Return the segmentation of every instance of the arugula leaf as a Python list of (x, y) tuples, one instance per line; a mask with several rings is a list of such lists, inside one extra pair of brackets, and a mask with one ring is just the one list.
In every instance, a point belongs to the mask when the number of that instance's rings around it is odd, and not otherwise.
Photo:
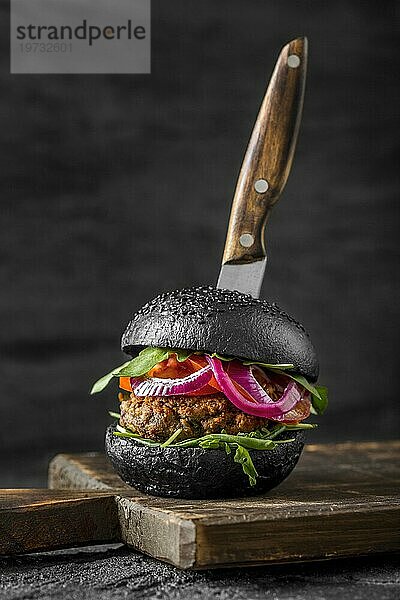
[(182, 428), (178, 428), (165, 442), (161, 444), (161, 447), (164, 448), (170, 446), (180, 434), (182, 432)]
[(221, 443), (219, 440), (213, 439), (205, 439), (201, 441), (197, 444), (202, 448), (209, 449), (217, 449), (221, 447)]
[(147, 347), (140, 352), (138, 356), (115, 368), (109, 373), (100, 378), (92, 387), (90, 394), (94, 394), (102, 391), (110, 382), (115, 377), (138, 377), (145, 374), (152, 369), (155, 365), (171, 356), (175, 355), (178, 362), (184, 362), (193, 352), (189, 350), (160, 348)]
[[(295, 368), (293, 364), (286, 363), (280, 364), (271, 364), (248, 360), (244, 361), (238, 359), (242, 364), (246, 366), (251, 365), (258, 365), (272, 370), (277, 369), (283, 370), (284, 369), (290, 369)], [(217, 353), (212, 353), (210, 356), (213, 358), (217, 358), (223, 361), (230, 361), (235, 360), (235, 357), (231, 357), (223, 356)]]
[(249, 452), (247, 449), (240, 445), (238, 445), (234, 457), (234, 461), (242, 465), (243, 472), (248, 475), (249, 481), (251, 486), (255, 486), (257, 481), (256, 480), (258, 474), (255, 468)]
[(230, 455), (231, 453), (231, 448), (229, 444), (225, 443), (224, 444), (224, 448), (227, 455)]
[(286, 426), (284, 425), (280, 426), (278, 426), (274, 427), (272, 431), (269, 433), (268, 438), (269, 439), (273, 439), (278, 436), (284, 431), (286, 430)]
[(178, 362), (184, 362), (187, 358), (193, 354), (193, 351), (189, 350), (175, 349), (171, 350), (169, 350), (169, 355), (174, 354), (176, 355), (176, 358)]
[(121, 369), (117, 371), (114, 371), (114, 376), (119, 377), (137, 377), (143, 375), (153, 368), (157, 364), (167, 359), (169, 355), (169, 350), (162, 348), (158, 348), (148, 347), (143, 350), (125, 366)]
[(118, 423), (116, 426), (117, 431), (121, 433), (132, 435), (137, 435), (135, 434), (129, 430), (122, 426)]
[(119, 431), (114, 431), (113, 434), (118, 437), (127, 438), (132, 438), (139, 443), (150, 446), (159, 446), (161, 445), (157, 442), (145, 438), (141, 438), (140, 436), (130, 432), (126, 431), (127, 432)]
[(305, 423), (299, 423), (295, 424), (289, 424), (285, 425), (286, 430), (299, 430), (314, 429), (318, 427), (318, 425), (317, 424)]
[(207, 434), (201, 438), (197, 438), (189, 440), (184, 440), (180, 442), (177, 442), (176, 446), (183, 447), (195, 447), (201, 443), (215, 442), (233, 444), (238, 444), (250, 449), (263, 450), (273, 449), (276, 443), (269, 439), (266, 439), (262, 437), (253, 437), (245, 434), (231, 435), (227, 434), (218, 433), (214, 434)]
[(297, 382), (310, 392), (313, 395), (319, 396), (319, 393), (314, 386), (310, 383), (308, 381), (304, 376), (290, 373), (282, 373), (284, 372), (279, 373), (279, 370), (278, 372), (279, 374), (285, 375), (289, 377)]
[(304, 376), (300, 375), (295, 375), (291, 373), (284, 373), (280, 373), (289, 377), (297, 382), (301, 385), (311, 393), (311, 398), (312, 406), (316, 414), (322, 415), (327, 408), (328, 402), (328, 391), (326, 387), (322, 386), (315, 386), (309, 382), (307, 380)]
[(235, 359), (236, 358), (232, 357), (223, 356), (217, 353), (213, 353), (211, 354), (207, 354), (213, 358), (218, 358), (219, 360), (226, 361), (231, 361)]
[(121, 365), (109, 373), (100, 378), (92, 387), (90, 394), (93, 394), (101, 392), (110, 382), (113, 378), (115, 376), (114, 373), (116, 370), (120, 370), (128, 365), (131, 361), (128, 361)]
[(322, 415), (325, 411), (327, 407), (328, 403), (328, 391), (327, 387), (323, 386), (314, 386), (318, 393), (318, 396), (312, 394), (312, 403), (313, 407), (318, 414)]
[(112, 411), (108, 411), (110, 416), (117, 419), (120, 419), (121, 414)]
[(254, 361), (242, 361), (242, 362), (245, 366), (252, 365), (262, 366), (263, 367), (270, 370), (275, 370), (273, 369), (280, 370), (293, 369), (294, 365), (290, 363), (274, 364), (265, 363)]

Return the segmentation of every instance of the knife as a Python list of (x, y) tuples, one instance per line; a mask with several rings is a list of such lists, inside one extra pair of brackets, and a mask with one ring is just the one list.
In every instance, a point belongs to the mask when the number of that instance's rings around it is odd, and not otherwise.
[(236, 290), (258, 297), (263, 279), (266, 263), (266, 253), (264, 239), (264, 230), (272, 209), (279, 198), (288, 178), (292, 162), (301, 119), (307, 66), (307, 37), (301, 37), (293, 40), (283, 47), (277, 61), (250, 139), (238, 178), (231, 211), (221, 268), (217, 284), (218, 288)]

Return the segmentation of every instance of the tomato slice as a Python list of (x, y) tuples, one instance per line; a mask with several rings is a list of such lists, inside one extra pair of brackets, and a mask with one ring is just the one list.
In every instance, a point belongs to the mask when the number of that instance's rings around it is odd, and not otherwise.
[[(171, 357), (155, 366), (148, 374), (150, 377), (173, 378), (183, 378), (199, 370), (208, 364), (206, 358), (202, 355), (193, 355), (181, 363), (175, 357)], [(213, 377), (209, 383), (209, 384), (198, 390), (184, 394), (189, 396), (208, 395), (221, 391)]]
[[(208, 364), (204, 355), (192, 355), (191, 357), (182, 362), (177, 361), (174, 355), (154, 366), (146, 375), (150, 377), (165, 378), (169, 378), (173, 379), (178, 378), (183, 378), (199, 370)], [(213, 376), (209, 383), (199, 390), (186, 394), (190, 396), (205, 395), (214, 394), (221, 391)], [(120, 388), (131, 392), (130, 377), (120, 377)]]
[[(193, 371), (181, 366), (183, 364), (177, 361), (174, 357), (172, 357), (161, 362), (156, 365), (149, 371), (148, 376), (152, 377), (167, 378), (177, 378), (184, 377), (188, 375), (193, 372)], [(130, 377), (120, 377), (119, 387), (130, 392), (132, 391), (130, 381)]]
[(196, 396), (213, 395), (217, 393), (218, 393), (216, 389), (209, 385), (207, 385), (198, 390), (192, 391), (194, 392), (189, 392), (184, 395), (189, 396)]
[(130, 377), (120, 377), (119, 380), (119, 387), (124, 390), (131, 392), (132, 392), (131, 384), (130, 381)]

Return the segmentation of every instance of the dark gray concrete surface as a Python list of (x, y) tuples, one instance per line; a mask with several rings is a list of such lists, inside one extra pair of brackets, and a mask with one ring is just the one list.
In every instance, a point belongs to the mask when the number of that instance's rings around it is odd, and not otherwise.
[(0, 560), (0, 598), (7, 600), (31, 600), (69, 599), (78, 600), (131, 598), (154, 600), (158, 599), (173, 600), (279, 600), (393, 600), (398, 598), (400, 593), (400, 578), (397, 567), (399, 557), (391, 555), (311, 564), (288, 565), (195, 572), (183, 572), (120, 546), (91, 548)]

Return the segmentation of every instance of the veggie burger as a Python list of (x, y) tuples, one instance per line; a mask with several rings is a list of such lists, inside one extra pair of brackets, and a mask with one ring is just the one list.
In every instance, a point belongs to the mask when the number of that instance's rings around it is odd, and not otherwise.
[(92, 388), (92, 393), (100, 392), (115, 378), (119, 379), (119, 412), (109, 413), (118, 420), (106, 431), (106, 451), (113, 466), (125, 482), (148, 494), (185, 498), (211, 498), (240, 496), (263, 492), (279, 484), (293, 469), (304, 446), (305, 430), (315, 428), (314, 424), (305, 422), (310, 415), (323, 414), (327, 404), (327, 389), (315, 384), (319, 369), (315, 350), (304, 327), (275, 305), (239, 292), (207, 287), (197, 287), (161, 294), (143, 307), (133, 316), (122, 337), (122, 350), (132, 358), (98, 380)]

